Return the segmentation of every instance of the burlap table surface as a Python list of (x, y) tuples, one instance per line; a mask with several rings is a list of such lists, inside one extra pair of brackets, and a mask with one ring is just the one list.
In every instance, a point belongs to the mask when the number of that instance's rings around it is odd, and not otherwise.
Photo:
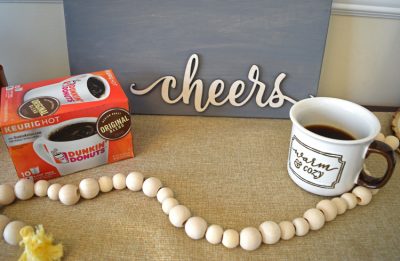
[[(240, 231), (244, 227), (257, 226), (267, 220), (277, 221), (290, 220), (303, 215), (304, 211), (314, 206), (322, 198), (304, 191), (295, 185), (287, 175), (286, 164), (291, 124), (288, 120), (163, 116), (133, 116), (135, 158), (65, 176), (50, 182), (79, 184), (80, 180), (86, 177), (98, 177), (119, 172), (141, 171), (146, 176), (159, 177), (165, 186), (172, 188), (178, 201), (191, 209), (193, 215), (204, 217), (209, 224), (217, 224)], [(26, 201), (19, 201), (0, 210), (10, 218), (24, 221), (29, 224), (43, 224), (65, 247), (65, 260), (400, 260), (400, 227), (399, 166), (397, 166), (394, 175), (388, 185), (377, 194), (369, 205), (356, 207), (326, 224), (323, 229), (273, 245), (263, 245), (256, 251), (248, 252), (239, 248), (229, 250), (221, 245), (211, 245), (204, 239), (196, 241), (187, 237), (184, 230), (173, 227), (156, 199), (147, 197), (141, 192), (133, 192), (126, 189), (102, 194), (92, 200), (81, 200), (76, 206), (64, 206), (47, 198), (36, 198)], [(1, 141), (1, 169), (0, 182), (15, 181), (17, 175), (4, 145)], [(22, 251), (16, 247), (0, 241), (0, 260), (16, 260)], [(391, 113), (377, 113), (385, 134), (390, 134)], [(378, 157), (367, 162), (371, 169), (381, 169), (383, 160)]]

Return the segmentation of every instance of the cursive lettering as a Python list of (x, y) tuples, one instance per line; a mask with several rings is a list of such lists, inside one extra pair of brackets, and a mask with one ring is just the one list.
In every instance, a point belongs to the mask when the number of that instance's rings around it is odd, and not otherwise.
[(187, 63), (184, 74), (181, 93), (173, 99), (170, 94), (171, 88), (175, 89), (177, 85), (175, 76), (166, 76), (162, 77), (144, 89), (136, 89), (136, 83), (131, 84), (130, 89), (131, 93), (135, 95), (144, 95), (152, 91), (157, 85), (161, 84), (161, 96), (164, 101), (169, 104), (174, 104), (181, 101), (187, 105), (194, 96), (194, 107), (197, 112), (204, 112), (210, 105), (217, 106), (221, 106), (228, 102), (233, 106), (237, 107), (244, 106), (253, 96), (256, 91), (256, 105), (262, 108), (269, 106), (272, 108), (279, 108), (287, 101), (294, 104), (295, 100), (283, 94), (280, 88), (281, 83), (286, 77), (286, 73), (280, 73), (275, 80), (273, 88), (268, 98), (263, 101), (264, 94), (267, 90), (267, 86), (259, 80), (260, 75), (260, 71), (257, 65), (252, 65), (248, 74), (248, 78), (253, 84), (249, 93), (242, 101), (239, 101), (242, 97), (246, 87), (245, 81), (237, 80), (233, 82), (226, 97), (221, 97), (225, 88), (225, 82), (219, 79), (214, 80), (210, 85), (208, 92), (208, 96), (204, 102), (203, 97), (204, 88), (202, 79), (196, 79), (196, 76), (199, 64), (199, 58), (197, 54), (192, 54)]
[(292, 150), (296, 153), (296, 157), (302, 159), (305, 163), (309, 164), (313, 167), (316, 167), (324, 169), (327, 171), (331, 171), (339, 168), (336, 167), (332, 168), (331, 168), (330, 164), (326, 164), (315, 162), (317, 161), (316, 158), (309, 159), (308, 157), (304, 156), (304, 154), (303, 152), (299, 152), (295, 149)]

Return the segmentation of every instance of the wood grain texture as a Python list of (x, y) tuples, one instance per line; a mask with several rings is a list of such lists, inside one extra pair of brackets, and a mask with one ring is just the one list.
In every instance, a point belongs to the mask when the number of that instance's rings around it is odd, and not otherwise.
[(188, 57), (195, 52), (200, 55), (200, 65), (197, 77), (204, 81), (206, 92), (209, 85), (214, 79), (221, 79), (225, 81), (227, 93), (231, 83), (241, 78), (247, 84), (244, 95), (250, 91), (251, 84), (246, 78), (251, 65), (256, 63), (261, 69), (261, 80), (267, 84), (267, 91), (271, 92), (274, 80), (279, 73), (283, 72), (288, 74), (281, 87), (285, 94), (297, 100), (316, 95), (332, 0), (311, 0), (303, 1), (289, 0), (279, 1), (263, 0), (244, 1), (235, 0), (217, 1), (213, 0), (191, 1), (176, 0), (170, 1), (153, 0), (147, 1), (134, 1), (122, 0), (117, 2), (102, 0), (77, 1), (65, 0), (64, 4), (70, 65), (72, 74), (81, 73), (112, 68), (126, 91), (135, 113), (158, 114), (235, 116), (254, 117), (287, 117), (291, 103), (286, 103), (280, 109), (260, 108), (255, 104), (254, 98), (242, 107), (235, 107), (229, 104), (219, 107), (210, 107), (203, 113), (196, 113), (192, 103), (187, 105), (182, 103), (168, 105), (161, 100), (160, 89), (155, 90), (144, 96), (135, 96), (127, 91), (132, 81), (143, 89), (162, 76), (171, 75), (176, 77), (178, 85), (177, 90), (172, 90), (172, 96), (182, 88), (183, 73)]

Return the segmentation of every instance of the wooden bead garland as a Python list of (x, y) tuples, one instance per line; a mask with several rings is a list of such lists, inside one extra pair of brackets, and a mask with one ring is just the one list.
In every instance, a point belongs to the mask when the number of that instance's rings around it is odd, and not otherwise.
[(183, 227), (185, 222), (191, 217), (191, 213), (189, 209), (186, 206), (182, 205), (175, 205), (169, 212), (169, 219), (172, 225), (176, 227)]
[(113, 179), (111, 177), (105, 176), (101, 176), (98, 181), (100, 189), (100, 191), (104, 193), (109, 192), (113, 189)]
[(260, 225), (259, 228), (260, 231), (262, 235), (262, 239), (263, 243), (268, 244), (274, 244), (278, 242), (281, 236), (281, 231), (279, 225), (272, 221), (266, 221)]
[(207, 241), (212, 244), (217, 244), (221, 243), (223, 234), (224, 232), (223, 228), (221, 226), (213, 224), (209, 226), (206, 232), (206, 234), (205, 236)]
[(367, 188), (359, 186), (353, 189), (352, 194), (354, 194), (356, 196), (358, 205), (365, 205), (369, 204), (372, 199), (372, 195), (371, 191)]
[(230, 229), (228, 229), (224, 231), (222, 239), (222, 243), (225, 247), (230, 248), (236, 248), (239, 244), (239, 234), (236, 230)]
[(337, 214), (340, 215), (346, 212), (347, 208), (347, 204), (345, 200), (343, 198), (339, 197), (336, 197), (330, 200), (335, 204), (337, 210)]
[(129, 173), (126, 179), (126, 184), (129, 190), (134, 191), (140, 191), (142, 188), (144, 177), (140, 172), (133, 172)]
[(0, 205), (4, 205), (3, 206), (11, 204), (15, 199), (16, 197), (14, 192), (14, 188), (11, 185), (7, 184), (1, 184), (0, 187)]
[[(129, 179), (119, 172), (111, 178), (104, 176), (97, 180), (90, 178), (82, 180), (79, 187), (71, 184), (61, 185), (56, 183), (51, 185), (42, 182), (34, 184), (28, 180), (20, 180), (13, 190), (11, 185), (0, 185), (0, 199), (3, 204), (11, 204), (17, 194), (20, 199), (29, 199), (35, 190), (37, 196), (42, 196), (45, 190), (48, 197), (53, 200), (57, 200), (66, 205), (73, 205), (77, 203), (82, 194), (82, 198), (89, 199), (96, 197), (99, 192), (109, 192), (112, 188), (121, 189), (128, 186), (121, 184), (122, 180), (131, 185), (129, 189), (136, 191), (142, 190), (151, 197), (157, 196), (157, 200), (161, 202), (163, 212), (168, 215), (172, 225), (176, 227), (185, 227), (185, 232), (191, 238), (197, 240), (204, 238), (212, 244), (221, 244), (228, 248), (234, 248), (239, 245), (245, 250), (251, 251), (257, 249), (262, 243), (269, 244), (276, 244), (280, 239), (288, 240), (295, 236), (305, 236), (310, 230), (317, 230), (323, 227), (325, 222), (333, 220), (336, 216), (344, 213), (347, 209), (351, 209), (359, 205), (366, 205), (371, 201), (372, 195), (379, 191), (358, 186), (354, 188), (352, 192), (345, 193), (341, 196), (329, 200), (325, 199), (319, 202), (316, 207), (308, 210), (304, 213), (304, 217), (295, 218), (292, 222), (288, 221), (283, 221), (278, 224), (272, 221), (267, 221), (261, 224), (259, 228), (249, 227), (245, 228), (239, 233), (233, 229), (224, 229), (218, 225), (211, 225), (207, 228), (207, 223), (202, 217), (191, 217), (191, 211), (185, 206), (181, 205), (173, 196), (173, 191), (167, 187), (161, 188), (162, 184), (159, 179), (151, 177), (142, 182), (142, 174), (132, 174)], [(25, 224), (20, 221), (11, 221), (4, 215), (0, 215), (0, 231), (7, 243), (17, 245), (20, 239), (19, 231)]]
[(302, 236), (306, 235), (309, 231), (310, 230), (310, 226), (306, 219), (302, 218), (304, 217), (298, 217), (300, 218), (295, 218), (292, 222), (295, 227), (295, 232), (296, 236)]
[(57, 183), (54, 184), (50, 185), (47, 191), (48, 198), (52, 200), (59, 200), (59, 196), (58, 196), (60, 188), (61, 190), (62, 185)]
[(92, 199), (98, 195), (100, 190), (100, 187), (98, 181), (92, 178), (86, 178), (81, 181), (79, 185), (79, 189), (81, 197), (82, 197), (85, 199)]
[(43, 197), (47, 196), (47, 191), (49, 186), (49, 182), (45, 180), (38, 180), (34, 185), (34, 194), (39, 197)]
[(248, 227), (243, 229), (242, 229), (240, 233), (240, 246), (244, 249), (250, 251), (257, 250), (255, 249), (259, 248), (262, 242), (262, 236), (259, 230), (253, 227)]
[(149, 177), (151, 178), (146, 179), (143, 183), (142, 189), (144, 194), (149, 197), (156, 197), (158, 190), (162, 187), (162, 183), (161, 182), (158, 178), (153, 177)]
[(126, 179), (125, 175), (121, 173), (118, 173), (113, 176), (112, 181), (114, 189), (119, 190), (125, 189), (126, 187)]
[(385, 137), (384, 142), (388, 145), (394, 150), (396, 150), (399, 146), (399, 139), (397, 137), (390, 135)]
[(77, 203), (79, 201), (80, 197), (79, 188), (76, 186), (71, 184), (67, 184), (67, 185), (62, 186), (60, 190), (59, 191), (59, 201), (65, 205), (73, 205)]
[[(277, 243), (280, 239), (289, 240), (295, 236), (305, 236), (310, 230), (317, 230), (323, 227), (325, 223), (333, 219), (358, 205), (367, 205), (379, 190), (356, 186), (351, 193), (349, 192), (329, 200), (325, 199), (319, 202), (316, 207), (308, 210), (304, 213), (304, 217), (295, 218), (292, 222), (288, 221), (283, 221), (278, 224), (272, 221), (263, 222), (258, 229), (251, 227), (244, 228), (240, 233), (233, 229), (224, 230), (220, 225), (210, 225), (207, 229), (207, 223), (202, 217), (192, 217), (189, 209), (181, 204), (173, 197), (174, 193), (170, 188), (164, 187), (159, 179), (152, 177), (145, 180), (142, 174), (138, 172), (130, 172), (126, 178), (124, 174), (118, 173), (112, 177), (104, 176), (97, 181), (91, 178), (85, 179), (80, 182), (79, 187), (69, 184), (63, 186), (57, 183), (49, 185), (48, 181), (39, 181), (34, 184), (30, 179), (20, 179), (13, 188), (10, 184), (0, 184), (0, 206), (10, 205), (17, 198), (21, 200), (27, 200), (35, 195), (41, 197), (47, 196), (52, 200), (57, 200), (66, 205), (73, 205), (77, 203), (81, 196), (86, 199), (95, 198), (100, 191), (104, 193), (109, 192), (114, 188), (120, 190), (127, 187), (133, 191), (143, 190), (143, 193), (149, 197), (156, 197), (161, 204), (163, 212), (168, 215), (171, 224), (177, 227), (185, 227), (185, 232), (190, 238), (198, 240), (204, 237), (211, 244), (221, 244), (228, 248), (234, 248), (240, 245), (244, 249), (250, 251), (257, 249), (262, 243), (271, 244)], [(0, 215), (0, 231), (6, 242), (12, 245), (17, 245), (21, 239), (19, 232), (26, 225), (20, 221), (12, 221), (4, 215)], [(394, 150), (398, 148), (399, 142), (397, 138), (380, 134), (375, 138), (389, 144)]]
[(173, 191), (169, 188), (167, 187), (163, 187), (165, 188), (161, 188), (157, 193), (157, 199), (161, 204), (165, 199), (173, 197), (174, 195)]
[(303, 217), (308, 221), (311, 230), (318, 230), (322, 228), (324, 226), (325, 222), (325, 217), (323, 213), (319, 209), (315, 208), (311, 208), (305, 212)]
[(22, 238), (20, 234), (19, 233), (20, 229), (25, 226), (25, 225), (26, 224), (21, 221), (10, 221), (5, 227), (3, 232), (3, 236), (6, 242), (11, 245), (18, 245)]
[(351, 193), (345, 193), (341, 195), (341, 199), (342, 198), (346, 201), (347, 207), (347, 209), (352, 209), (356, 207), (357, 203), (357, 199), (355, 195)]
[(180, 203), (174, 198), (169, 198), (165, 199), (162, 203), (162, 209), (165, 214), (169, 215), (170, 210), (174, 207), (178, 205)]
[(325, 219), (325, 221), (331, 221), (335, 219), (338, 213), (338, 210), (335, 204), (335, 203), (328, 199), (323, 199), (325, 200), (321, 200), (316, 206), (316, 208), (322, 211), (324, 215)]
[(32, 180), (26, 179), (20, 179), (15, 185), (14, 189), (16, 197), (21, 200), (27, 200), (33, 197), (34, 195), (34, 184)]
[(188, 236), (189, 237), (195, 240), (198, 240), (203, 238), (206, 232), (207, 228), (207, 223), (203, 218), (199, 217), (191, 217), (186, 221), (185, 226), (185, 231)]
[(283, 221), (279, 223), (279, 225), (281, 232), (281, 239), (284, 240), (288, 240), (294, 237), (295, 235), (295, 228), (293, 223), (289, 221)]

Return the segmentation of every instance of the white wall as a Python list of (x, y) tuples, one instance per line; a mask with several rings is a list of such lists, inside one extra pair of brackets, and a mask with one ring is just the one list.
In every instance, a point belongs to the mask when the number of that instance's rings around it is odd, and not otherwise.
[(63, 6), (62, 2), (48, 3), (20, 3), (16, 3), (0, 2), (0, 62), (4, 67), (7, 79), (10, 84), (23, 83), (64, 76), (69, 74), (69, 67), (66, 38)]
[(318, 96), (330, 96), (349, 99), (364, 105), (396, 106), (400, 107), (400, 20), (394, 19), (373, 18), (369, 17), (345, 16), (332, 15), (331, 17), (320, 80)]
[[(351, 100), (366, 105), (400, 106), (400, 0), (334, 0), (333, 12), (330, 23), (318, 95), (338, 97)], [(0, 1), (0, 63), (4, 65), (9, 83), (14, 84), (34, 81), (68, 75), (69, 71), (64, 18), (62, 1), (32, 1)]]

